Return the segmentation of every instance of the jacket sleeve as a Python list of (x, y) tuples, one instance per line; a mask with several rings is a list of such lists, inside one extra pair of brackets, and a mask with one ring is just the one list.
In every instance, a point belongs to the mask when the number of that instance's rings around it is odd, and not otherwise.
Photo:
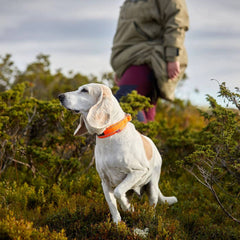
[(179, 54), (183, 48), (184, 44), (185, 37), (185, 33), (189, 27), (189, 18), (186, 4), (185, 0), (159, 0), (159, 7), (162, 21), (163, 25), (163, 45), (165, 49), (165, 55), (166, 61), (177, 61), (179, 57)]

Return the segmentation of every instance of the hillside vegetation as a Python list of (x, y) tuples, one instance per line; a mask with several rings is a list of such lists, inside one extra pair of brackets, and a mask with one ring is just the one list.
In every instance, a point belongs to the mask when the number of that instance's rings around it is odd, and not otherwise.
[[(219, 96), (236, 106), (235, 111), (221, 106), (211, 96), (207, 96), (210, 107), (208, 111), (200, 111), (189, 102), (177, 100), (173, 103), (158, 101), (156, 121), (146, 124), (138, 122), (135, 117), (138, 110), (149, 106), (149, 100), (134, 93), (122, 99), (121, 105), (126, 112), (131, 113), (137, 129), (153, 139), (163, 158), (163, 166), (159, 184), (164, 195), (177, 195), (178, 203), (170, 207), (166, 205), (159, 205), (154, 209), (148, 205), (148, 200), (144, 194), (141, 199), (134, 195), (133, 201), (135, 212), (121, 212), (124, 221), (117, 226), (112, 222), (109, 210), (103, 194), (100, 179), (95, 169), (93, 154), (95, 141), (94, 136), (73, 136), (74, 130), (78, 124), (79, 116), (64, 109), (56, 98), (59, 93), (76, 89), (79, 85), (98, 81), (94, 76), (88, 77), (70, 72), (67, 76), (59, 70), (52, 75), (48, 56), (41, 55), (22, 72), (12, 63), (10, 54), (0, 58), (0, 239), (141, 239), (224, 239), (239, 239), (240, 233), (240, 99), (239, 88), (234, 92), (229, 91), (223, 82), (219, 87)], [(108, 73), (109, 85), (113, 85), (112, 75)]]

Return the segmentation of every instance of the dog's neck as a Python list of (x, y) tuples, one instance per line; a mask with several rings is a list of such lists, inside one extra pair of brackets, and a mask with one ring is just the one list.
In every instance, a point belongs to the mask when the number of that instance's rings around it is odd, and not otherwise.
[(104, 139), (102, 138), (107, 138), (121, 132), (127, 125), (129, 121), (133, 120), (132, 119), (130, 114), (126, 114), (124, 118), (121, 120), (106, 128), (102, 134), (97, 136), (99, 137), (98, 138)]

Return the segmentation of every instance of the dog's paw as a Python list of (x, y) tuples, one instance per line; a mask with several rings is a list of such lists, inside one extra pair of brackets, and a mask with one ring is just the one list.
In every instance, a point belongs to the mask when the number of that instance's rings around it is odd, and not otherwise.
[(111, 217), (113, 218), (113, 221), (117, 226), (120, 221), (121, 223), (121, 218), (119, 214), (118, 216), (114, 217), (116, 216)]

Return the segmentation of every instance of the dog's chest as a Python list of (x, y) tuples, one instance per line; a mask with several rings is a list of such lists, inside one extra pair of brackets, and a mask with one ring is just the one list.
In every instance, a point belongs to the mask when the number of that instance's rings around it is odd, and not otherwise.
[(137, 170), (144, 170), (149, 169), (149, 161), (144, 157), (145, 155), (141, 140), (140, 134), (137, 132), (134, 134), (125, 135), (125, 137), (117, 137), (122, 135), (121, 133), (110, 140), (106, 139), (105, 141), (99, 140), (96, 145), (95, 149), (95, 153), (96, 167), (99, 174), (101, 178), (109, 183), (113, 187), (115, 187), (122, 182), (125, 177), (131, 172)]
[(126, 152), (125, 150), (124, 152), (122, 148), (120, 149), (115, 146), (116, 145), (108, 144), (109, 145), (100, 146), (96, 146), (95, 150), (96, 166), (98, 172), (101, 178), (102, 179), (106, 180), (112, 187), (116, 187), (126, 176), (129, 172), (128, 156), (127, 157)]

